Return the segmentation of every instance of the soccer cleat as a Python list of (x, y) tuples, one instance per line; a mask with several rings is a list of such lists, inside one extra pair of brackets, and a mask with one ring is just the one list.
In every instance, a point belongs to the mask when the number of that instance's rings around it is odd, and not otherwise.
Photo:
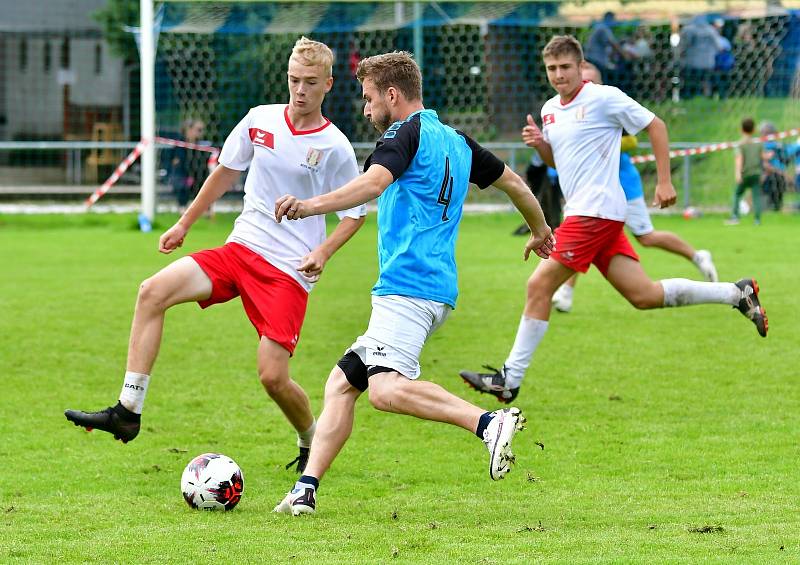
[(743, 279), (734, 284), (741, 290), (741, 297), (737, 306), (733, 306), (754, 323), (760, 336), (766, 337), (768, 330), (768, 320), (765, 310), (761, 305), (758, 297), (759, 289), (757, 282), (753, 279)]
[(554, 294), (551, 300), (553, 306), (558, 312), (567, 313), (571, 311), (573, 298), (572, 295), (572, 288), (565, 283), (558, 288)]
[(140, 415), (131, 412), (118, 402), (116, 406), (109, 407), (101, 411), (88, 413), (76, 410), (66, 410), (64, 414), (66, 418), (77, 426), (83, 426), (88, 432), (97, 429), (111, 433), (116, 439), (126, 443), (132, 440), (138, 435), (140, 428)]
[(483, 433), (483, 441), (490, 453), (489, 472), (492, 480), (501, 480), (510, 470), (511, 466), (516, 461), (511, 449), (511, 443), (516, 432), (523, 429), (526, 420), (519, 409), (513, 407), (493, 412), (493, 417)]
[(297, 516), (304, 514), (314, 514), (316, 505), (316, 496), (315, 489), (310, 486), (304, 486), (301, 488), (293, 488), (273, 510), (273, 512), (278, 513), (290, 514)]
[(519, 391), (519, 387), (512, 389), (506, 387), (505, 367), (499, 370), (487, 365), (482, 366), (493, 373), (481, 373), (469, 371), (462, 371), (459, 373), (463, 380), (472, 388), (482, 393), (488, 393), (496, 396), (501, 403), (511, 403), (517, 396)]
[(706, 250), (698, 250), (693, 260), (695, 264), (707, 281), (712, 282), (718, 282), (718, 277), (716, 268), (712, 260), (711, 253)]
[(724, 221), (724, 225), (731, 226), (740, 224), (740, 221), (738, 217), (732, 217)]
[(286, 465), (285, 467), (287, 470), (296, 464), (295, 469), (301, 476), (304, 471), (308, 461), (310, 450), (310, 448), (304, 447), (299, 447), (299, 453), (297, 457)]

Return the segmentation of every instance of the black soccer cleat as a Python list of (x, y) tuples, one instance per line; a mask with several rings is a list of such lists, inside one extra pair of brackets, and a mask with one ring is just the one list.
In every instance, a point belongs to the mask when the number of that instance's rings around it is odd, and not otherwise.
[(487, 365), (482, 366), (493, 373), (481, 373), (469, 371), (462, 371), (459, 373), (463, 380), (472, 388), (482, 393), (487, 393), (496, 396), (501, 403), (511, 403), (517, 396), (519, 392), (519, 387), (512, 389), (506, 388), (505, 367), (499, 370)]
[(768, 320), (765, 310), (761, 305), (758, 297), (759, 289), (757, 282), (753, 279), (743, 279), (734, 284), (741, 290), (741, 297), (737, 306), (733, 306), (754, 323), (760, 336), (766, 337), (768, 330)]
[(82, 426), (88, 431), (96, 429), (111, 433), (116, 439), (126, 443), (134, 439), (139, 434), (141, 416), (128, 410), (118, 402), (116, 406), (109, 407), (101, 411), (88, 413), (76, 410), (66, 410), (64, 414), (66, 418), (77, 426)]
[(310, 448), (304, 447), (299, 447), (299, 453), (297, 457), (286, 465), (285, 467), (287, 470), (296, 464), (295, 469), (297, 473), (302, 475), (306, 467), (309, 458)]

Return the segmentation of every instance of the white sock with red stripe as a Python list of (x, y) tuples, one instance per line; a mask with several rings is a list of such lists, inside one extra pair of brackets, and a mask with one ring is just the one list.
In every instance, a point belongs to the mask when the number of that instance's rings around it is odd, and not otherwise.
[(666, 279), (659, 281), (664, 291), (664, 307), (675, 307), (699, 304), (715, 303), (726, 304), (737, 306), (741, 296), (741, 291), (734, 283), (716, 283), (695, 281), (687, 279), (677, 278), (673, 279)]
[(150, 377), (149, 375), (126, 371), (123, 386), (119, 398), (119, 402), (127, 409), (136, 414), (142, 414), (143, 406)]
[(519, 387), (533, 356), (549, 325), (549, 321), (528, 318), (523, 315), (520, 321), (514, 344), (505, 364), (506, 387), (510, 389)]

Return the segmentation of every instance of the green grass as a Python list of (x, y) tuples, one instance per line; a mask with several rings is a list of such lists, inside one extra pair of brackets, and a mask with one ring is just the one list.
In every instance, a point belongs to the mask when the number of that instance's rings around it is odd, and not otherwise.
[[(678, 217), (655, 217), (657, 228), (676, 230), (695, 245), (712, 249), (722, 279), (757, 275), (771, 324), (770, 338), (761, 340), (750, 323), (726, 306), (706, 306), (636, 313), (594, 271), (580, 281), (572, 314), (555, 315), (517, 402), (529, 417), (529, 427), (515, 442), (518, 466), (502, 483), (489, 481), (484, 447), (464, 430), (375, 411), (364, 398), (359, 403), (354, 434), (322, 484), (317, 516), (297, 520), (270, 512), (295, 479), (282, 465), (295, 456), (293, 432), (259, 386), (255, 368), (256, 336), (237, 301), (202, 311), (188, 304), (168, 312), (163, 346), (147, 398), (142, 435), (126, 446), (103, 433), (84, 433), (63, 419), (64, 408), (98, 409), (116, 400), (122, 380), (130, 321), (138, 282), (174, 259), (155, 252), (158, 235), (133, 231), (134, 217), (0, 217), (0, 376), (0, 455), (3, 461), (0, 491), (0, 563), (108, 562), (127, 563), (201, 562), (246, 563), (796, 563), (800, 558), (799, 479), (797, 437), (800, 421), (798, 289), (798, 216), (767, 215), (763, 226), (723, 227), (721, 215), (687, 222)], [(494, 409), (497, 403), (466, 389), (457, 376), (458, 369), (503, 361), (513, 339), (524, 298), (524, 283), (534, 265), (521, 262), (523, 240), (508, 235), (519, 221), (514, 215), (466, 216), (459, 241), (461, 297), (452, 318), (429, 342), (422, 357), (423, 376), (478, 404)], [(370, 288), (375, 278), (375, 217), (332, 261), (311, 299), (303, 336), (290, 368), (320, 411), (324, 379), (347, 345), (367, 326)], [(245, 472), (245, 496), (235, 511), (225, 514), (191, 511), (180, 498), (179, 476), (191, 456), (217, 450), (235, 458)], [(661, 251), (641, 250), (644, 266), (653, 278), (698, 276), (692, 264)], [(223, 243), (233, 218), (220, 215), (214, 224), (203, 219), (192, 232), (182, 253)]]

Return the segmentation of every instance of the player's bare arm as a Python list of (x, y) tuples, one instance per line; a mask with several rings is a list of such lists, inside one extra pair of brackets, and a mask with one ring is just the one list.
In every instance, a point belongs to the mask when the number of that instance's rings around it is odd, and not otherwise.
[(186, 234), (197, 219), (217, 200), (230, 188), (239, 177), (240, 171), (231, 169), (219, 164), (206, 180), (195, 198), (179, 220), (159, 238), (159, 252), (167, 254), (182, 246)]
[(305, 200), (301, 200), (291, 195), (286, 195), (278, 199), (275, 204), (275, 218), (279, 223), (283, 217), (292, 220), (300, 219), (310, 216), (345, 210), (368, 202), (380, 196), (383, 192), (394, 180), (390, 171), (381, 165), (372, 164), (367, 171), (338, 189), (328, 193)]
[(652, 147), (653, 153), (655, 157), (657, 169), (657, 182), (653, 205), (661, 208), (665, 208), (674, 204), (677, 199), (677, 194), (671, 182), (671, 176), (669, 152), (669, 142), (667, 130), (665, 123), (659, 117), (655, 117), (646, 128)]
[(551, 228), (547, 224), (539, 203), (523, 180), (512, 170), (506, 166), (501, 177), (494, 182), (493, 186), (506, 193), (514, 205), (520, 212), (531, 230), (531, 236), (526, 244), (524, 252), (524, 259), (527, 260), (532, 250), (541, 258), (548, 258), (554, 247), (555, 241)]
[(535, 122), (532, 116), (528, 113), (527, 118), (527, 124), (523, 129), (521, 133), (523, 141), (529, 147), (536, 149), (543, 161), (549, 166), (555, 168), (555, 162), (550, 144), (545, 141), (542, 132)]
[(314, 283), (322, 273), (327, 262), (360, 228), (364, 224), (365, 216), (357, 218), (346, 217), (342, 219), (332, 233), (327, 237), (325, 241), (303, 258), (296, 270)]

